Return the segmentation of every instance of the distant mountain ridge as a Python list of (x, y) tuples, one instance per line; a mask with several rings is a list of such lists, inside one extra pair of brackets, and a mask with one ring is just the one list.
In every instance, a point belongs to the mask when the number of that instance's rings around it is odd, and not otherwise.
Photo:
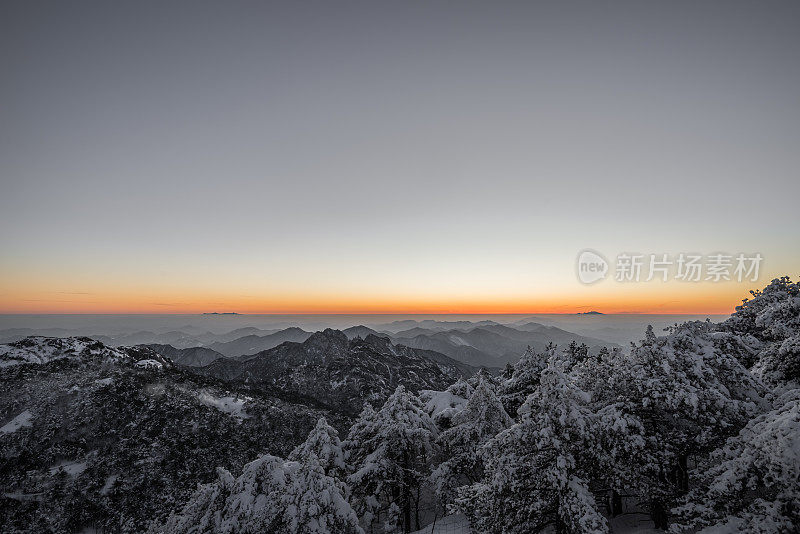
[[(529, 346), (538, 351), (542, 351), (550, 342), (563, 346), (573, 342), (586, 344), (593, 353), (599, 351), (602, 346), (612, 348), (618, 345), (594, 338), (579, 335), (555, 327), (532, 323), (512, 327), (494, 323), (476, 327), (466, 330), (428, 330), (418, 327), (399, 333), (391, 338), (394, 342), (413, 347), (436, 351), (463, 362), (476, 366), (499, 367), (509, 363), (515, 363)], [(414, 333), (414, 337), (399, 337), (404, 333)]]
[(223, 354), (206, 347), (192, 347), (179, 349), (167, 344), (150, 344), (144, 346), (172, 360), (175, 364), (189, 366), (205, 366), (220, 358), (226, 358)]
[(242, 360), (218, 360), (205, 367), (197, 368), (197, 372), (239, 383), (245, 383), (252, 388), (267, 387), (308, 396), (328, 407), (350, 413), (358, 413), (365, 402), (382, 403), (399, 384), (413, 391), (424, 389), (444, 389), (460, 378), (472, 376), (477, 369), (439, 353), (394, 344), (386, 337), (370, 334), (364, 338), (356, 337), (350, 340), (343, 331), (327, 329), (312, 334), (303, 342), (287, 342)]
[(291, 327), (266, 335), (249, 335), (237, 338), (227, 342), (217, 342), (209, 344), (207, 347), (228, 357), (235, 357), (249, 355), (253, 355), (260, 352), (277, 346), (287, 341), (296, 342), (304, 342), (312, 333), (297, 327)]
[[(371, 335), (390, 338), (394, 344), (438, 352), (472, 366), (500, 367), (517, 361), (529, 345), (540, 352), (549, 343), (565, 346), (572, 342), (585, 343), (593, 354), (603, 347), (613, 348), (621, 346), (609, 340), (592, 337), (594, 331), (603, 338), (613, 337), (614, 329), (605, 329), (599, 325), (581, 334), (533, 321), (530, 317), (510, 324), (502, 324), (491, 320), (475, 321), (404, 320), (370, 326), (359, 324), (341, 330), (348, 339), (365, 338)], [(242, 360), (287, 341), (302, 342), (311, 337), (311, 332), (295, 326), (277, 330), (251, 326), (240, 327), (223, 333), (213, 333), (198, 327), (187, 325), (179, 328), (135, 331), (113, 335), (97, 335), (89, 336), (111, 346), (159, 345), (161, 353), (169, 352), (169, 357), (183, 365), (202, 366), (211, 363), (216, 353), (227, 358)], [(45, 332), (49, 335), (64, 336), (64, 329), (8, 329), (0, 332), (0, 341), (15, 341), (35, 332)], [(220, 367), (230, 367), (233, 373), (233, 364), (225, 364)], [(200, 348), (209, 350), (185, 350)]]

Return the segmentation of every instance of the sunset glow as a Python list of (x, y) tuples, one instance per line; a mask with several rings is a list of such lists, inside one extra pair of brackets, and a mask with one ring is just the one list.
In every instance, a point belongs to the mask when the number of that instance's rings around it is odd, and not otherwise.
[(239, 288), (232, 290), (225, 288), (213, 290), (206, 288), (171, 290), (167, 287), (152, 289), (144, 288), (108, 289), (100, 287), (81, 287), (82, 291), (6, 288), (0, 313), (184, 313), (231, 312), (246, 314), (444, 314), (529, 314), (574, 313), (594, 310), (614, 314), (634, 313), (643, 314), (728, 314), (758, 285), (750, 283), (693, 284), (676, 282), (627, 285), (606, 280), (607, 287), (566, 286), (562, 289), (551, 287), (525, 294), (499, 291), (495, 294), (456, 294), (444, 292), (419, 294), (396, 292), (383, 292), (373, 289), (321, 293), (292, 291), (257, 292), (254, 286), (249, 286), (247, 295)]

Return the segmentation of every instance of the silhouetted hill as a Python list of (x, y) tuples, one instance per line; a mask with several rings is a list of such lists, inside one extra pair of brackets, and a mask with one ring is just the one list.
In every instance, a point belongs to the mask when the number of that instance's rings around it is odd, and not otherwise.
[(217, 342), (209, 344), (208, 348), (216, 351), (228, 357), (236, 357), (244, 355), (253, 355), (257, 353), (277, 346), (287, 341), (296, 342), (303, 342), (312, 334), (295, 326), (266, 335), (248, 335), (226, 342)]
[(211, 349), (204, 347), (192, 347), (179, 349), (167, 344), (150, 344), (145, 346), (166, 357), (171, 359), (175, 364), (190, 366), (205, 366), (217, 359), (226, 357), (220, 353)]

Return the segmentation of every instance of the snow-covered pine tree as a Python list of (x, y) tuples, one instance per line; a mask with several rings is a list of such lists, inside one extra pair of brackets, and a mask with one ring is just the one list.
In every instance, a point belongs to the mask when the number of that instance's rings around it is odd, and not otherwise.
[(401, 529), (406, 532), (419, 529), (419, 506), (424, 482), (428, 480), (432, 458), (435, 451), (436, 427), (416, 396), (409, 392), (402, 386), (398, 386), (379, 411), (372, 414), (364, 412), (347, 439), (348, 457), (354, 472), (348, 477), (348, 484), (352, 488), (354, 505), (366, 525), (384, 524), (387, 528)]
[(217, 468), (218, 479), (208, 484), (201, 484), (180, 512), (171, 515), (164, 526), (155, 526), (149, 530), (152, 533), (176, 534), (203, 533), (219, 533), (226, 502), (235, 484), (235, 479), (230, 472), (223, 468)]
[(346, 438), (342, 443), (342, 447), (347, 468), (347, 472), (351, 473), (355, 470), (354, 466), (361, 463), (371, 451), (366, 448), (366, 444), (371, 441), (376, 427), (376, 423), (377, 413), (370, 403), (365, 403), (359, 416), (351, 426), (349, 430)]
[(709, 462), (703, 464), (698, 471), (703, 483), (690, 492), (675, 511), (679, 518), (678, 524), (673, 527), (674, 532), (695, 531), (700, 528), (709, 528), (715, 532), (747, 532), (763, 534), (779, 532), (796, 532), (800, 521), (800, 389), (794, 389), (775, 401), (776, 408), (752, 420), (734, 437), (729, 439), (724, 446), (713, 453)]
[(355, 513), (343, 496), (335, 480), (326, 474), (312, 453), (306, 462), (287, 461), (271, 455), (265, 455), (245, 466), (241, 475), (234, 480), (230, 473), (220, 469), (217, 482), (200, 486), (181, 511), (172, 515), (164, 526), (152, 531), (167, 534), (231, 534), (241, 532), (268, 532), (278, 534), (293, 534), (299, 532), (311, 534), (327, 534), (334, 532), (353, 534), (363, 533)]
[(586, 477), (592, 458), (591, 446), (594, 441), (595, 421), (587, 406), (588, 396), (578, 388), (566, 371), (567, 365), (558, 355), (552, 355), (540, 375), (539, 385), (519, 410), (520, 421), (491, 440), (487, 446), (485, 481), (460, 489), (455, 506), (466, 513), (474, 529), (489, 533), (534, 533), (553, 528), (558, 532), (599, 533), (607, 532), (606, 520), (598, 511)]
[(287, 459), (291, 461), (303, 462), (314, 456), (326, 475), (338, 480), (344, 482), (347, 470), (342, 447), (337, 430), (330, 426), (324, 417), (320, 417), (316, 425), (309, 434), (307, 439), (290, 453)]
[(749, 333), (764, 341), (781, 341), (800, 332), (800, 283), (793, 282), (788, 276), (775, 279), (762, 290), (751, 290), (752, 299), (744, 299), (729, 319), (722, 323), (722, 327), (741, 333)]
[[(357, 515), (343, 493), (335, 490), (339, 488), (341, 482), (326, 475), (314, 456), (299, 464), (294, 474), (292, 486), (281, 501), (284, 509), (284, 523), (287, 533), (327, 534), (332, 533), (355, 534), (363, 534)], [(287, 467), (295, 462), (286, 462)]]
[(587, 359), (589, 355), (589, 347), (584, 343), (577, 344), (573, 339), (564, 351), (564, 358), (570, 367)]
[(515, 417), (519, 408), (525, 401), (529, 395), (535, 391), (539, 383), (539, 377), (549, 358), (556, 353), (556, 346), (551, 343), (547, 347), (545, 353), (539, 355), (529, 346), (519, 361), (514, 365), (511, 378), (501, 383), (498, 389), (498, 395), (506, 410), (510, 416)]
[[(486, 385), (496, 391), (497, 388), (504, 380), (490, 373), (485, 367), (481, 367), (475, 374), (467, 379), (467, 382), (473, 390), (482, 381), (486, 383)], [(471, 391), (470, 394), (465, 396), (465, 398), (469, 398)]]
[(452, 394), (465, 399), (469, 399), (472, 394), (474, 390), (474, 386), (471, 382), (460, 377), (455, 383), (448, 387), (446, 391)]
[(620, 386), (619, 382), (625, 375), (624, 371), (628, 363), (619, 348), (612, 351), (603, 348), (595, 358), (588, 358), (576, 364), (571, 371), (579, 388), (589, 394), (589, 407), (594, 414), (595, 427), (592, 464), (589, 468), (590, 478), (595, 483), (593, 489), (595, 494), (605, 491), (608, 509), (612, 517), (624, 513), (622, 495), (634, 489), (646, 494), (644, 489), (647, 479), (641, 475), (647, 470), (641, 467), (658, 464), (647, 445), (644, 426), (636, 414), (635, 406), (623, 396), (619, 396)]
[[(630, 354), (622, 358), (612, 380), (615, 396), (621, 401), (626, 413), (642, 423), (647, 437), (646, 452), (642, 457), (651, 459), (643, 465), (620, 465), (621, 470), (640, 471), (644, 486), (638, 489), (650, 499), (652, 517), (658, 528), (667, 528), (667, 511), (689, 488), (689, 463), (707, 454), (744, 426), (750, 418), (762, 411), (765, 405), (763, 385), (748, 372), (737, 358), (719, 350), (713, 339), (715, 325), (697, 321), (672, 328), (668, 335), (657, 337), (649, 327), (643, 341), (632, 346)], [(636, 455), (630, 460), (638, 461)]]
[(465, 407), (452, 418), (452, 426), (440, 434), (437, 440), (443, 460), (431, 476), (435, 482), (440, 501), (445, 505), (450, 503), (457, 487), (478, 482), (483, 479), (484, 471), (483, 446), (500, 432), (511, 426), (514, 422), (508, 415), (488, 381), (481, 379), (477, 384)]
[(800, 387), (800, 284), (792, 282), (788, 276), (773, 280), (763, 291), (751, 291), (752, 299), (745, 299), (728, 320), (720, 326), (738, 336), (751, 336), (760, 342), (759, 352), (752, 370), (755, 375), (772, 386), (787, 390)]

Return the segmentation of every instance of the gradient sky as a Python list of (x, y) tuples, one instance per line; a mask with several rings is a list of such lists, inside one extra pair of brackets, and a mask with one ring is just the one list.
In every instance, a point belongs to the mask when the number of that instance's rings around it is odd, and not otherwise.
[[(0, 3), (0, 312), (449, 312), (570, 312), (593, 309), (610, 312), (724, 313), (775, 275), (800, 275), (800, 2), (486, 2), (44, 2), (24, 0)], [(612, 258), (622, 251), (653, 253), (759, 252), (765, 257), (759, 283), (660, 283), (580, 285), (573, 270), (577, 252), (589, 246)]]

